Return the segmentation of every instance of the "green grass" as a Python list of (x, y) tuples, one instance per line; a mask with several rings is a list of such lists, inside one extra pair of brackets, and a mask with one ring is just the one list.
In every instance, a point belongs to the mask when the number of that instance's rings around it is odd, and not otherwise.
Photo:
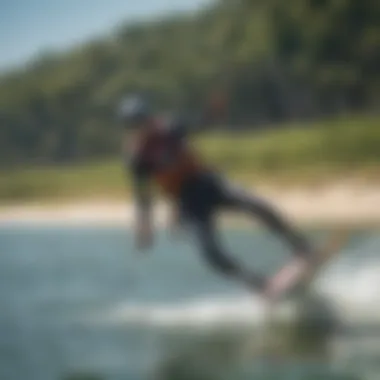
[(297, 182), (315, 178), (319, 180), (340, 175), (344, 176), (359, 173), (365, 176), (379, 174), (380, 160), (380, 118), (360, 118), (351, 120), (345, 119), (322, 123), (289, 126), (285, 126), (282, 130), (274, 130), (270, 132), (264, 132), (260, 135), (251, 133), (237, 136), (223, 135), (204, 137), (199, 143), (207, 158), (229, 172), (236, 176), (245, 178), (246, 176), (273, 180), (290, 179)]
[[(196, 138), (195, 143), (207, 161), (221, 171), (245, 184), (270, 183), (284, 186), (358, 177), (370, 181), (380, 180), (380, 118), (372, 117), (357, 117), (310, 124), (287, 125), (280, 129), (256, 133), (251, 132), (235, 134), (216, 132), (206, 134)], [(130, 188), (124, 174), (121, 160), (113, 159), (102, 162), (92, 162), (69, 167), (31, 168), (0, 172), (0, 201), (16, 201), (65, 199), (97, 197), (117, 198), (127, 195)]]
[(104, 196), (110, 197), (121, 196), (127, 192), (128, 188), (123, 171), (122, 165), (116, 160), (111, 160), (107, 162), (93, 162), (67, 167), (59, 167), (29, 168), (16, 171), (3, 172), (0, 178), (0, 199), (12, 201), (37, 200), (46, 200), (60, 198), (65, 198), (69, 199), (78, 198), (84, 198)]

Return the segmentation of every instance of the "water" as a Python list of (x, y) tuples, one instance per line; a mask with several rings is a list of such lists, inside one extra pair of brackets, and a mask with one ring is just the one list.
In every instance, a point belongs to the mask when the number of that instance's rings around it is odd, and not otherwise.
[[(280, 356), (263, 358), (260, 346), (269, 340), (268, 315), (260, 301), (237, 284), (214, 273), (202, 260), (191, 241), (171, 242), (163, 231), (158, 233), (156, 247), (152, 253), (134, 253), (130, 232), (121, 228), (2, 225), (0, 231), (0, 380), (62, 380), (73, 374), (96, 374), (101, 379), (129, 380), (152, 379), (152, 374), (159, 370), (167, 372), (176, 361), (198, 365), (206, 360), (206, 367), (219, 368), (226, 379), (304, 379), (303, 374), (309, 374), (311, 379), (376, 379), (380, 369), (380, 232), (367, 231), (352, 239), (340, 257), (331, 264), (315, 284), (315, 292), (328, 304), (341, 326), (339, 331), (329, 335), (329, 352), (323, 356), (303, 357), (299, 355), (281, 360)], [(245, 265), (258, 268), (264, 272), (272, 272), (286, 261), (289, 254), (281, 244), (262, 231), (229, 230), (223, 236), (224, 242)], [(317, 240), (323, 237), (322, 231), (311, 235)]]

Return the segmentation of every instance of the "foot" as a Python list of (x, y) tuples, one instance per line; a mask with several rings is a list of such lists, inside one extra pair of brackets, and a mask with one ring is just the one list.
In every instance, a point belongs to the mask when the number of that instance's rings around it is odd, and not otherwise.
[(316, 250), (312, 249), (307, 249), (309, 250), (297, 251), (294, 254), (295, 259), (304, 265), (308, 266), (312, 266), (317, 263), (317, 260), (318, 256)]
[(290, 234), (287, 238), (294, 253), (294, 257), (305, 262), (308, 265), (313, 265), (317, 257), (317, 253), (313, 246), (304, 238), (296, 234)]

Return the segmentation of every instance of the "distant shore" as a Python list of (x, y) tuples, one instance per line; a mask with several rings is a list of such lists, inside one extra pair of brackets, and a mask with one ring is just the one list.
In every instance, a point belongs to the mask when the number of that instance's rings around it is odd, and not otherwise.
[[(359, 226), (364, 225), (380, 225), (380, 185), (346, 184), (341, 183), (322, 187), (291, 189), (283, 190), (279, 188), (263, 188), (255, 191), (273, 204), (289, 218), (300, 224), (338, 224)], [(50, 223), (67, 225), (78, 224), (91, 224), (124, 225), (129, 226), (133, 223), (134, 209), (131, 203), (122, 199), (102, 199), (100, 200), (83, 200), (67, 202), (45, 203), (29, 203), (14, 205), (0, 205), (0, 223), (5, 224), (12, 223), (43, 224)], [(167, 219), (167, 207), (161, 203), (156, 208), (156, 223), (160, 226), (165, 226)]]

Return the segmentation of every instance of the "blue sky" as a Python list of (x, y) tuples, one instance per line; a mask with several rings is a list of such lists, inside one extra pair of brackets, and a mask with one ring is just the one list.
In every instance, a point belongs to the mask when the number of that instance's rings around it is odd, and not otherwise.
[(21, 65), (41, 52), (48, 50), (62, 50), (97, 35), (104, 34), (123, 21), (163, 14), (179, 10), (190, 10), (195, 9), (207, 2), (207, 0), (0, 0), (0, 70), (9, 68), (15, 65)]

